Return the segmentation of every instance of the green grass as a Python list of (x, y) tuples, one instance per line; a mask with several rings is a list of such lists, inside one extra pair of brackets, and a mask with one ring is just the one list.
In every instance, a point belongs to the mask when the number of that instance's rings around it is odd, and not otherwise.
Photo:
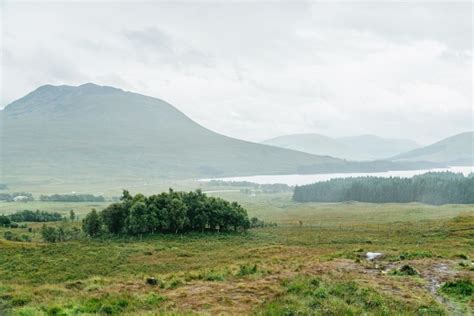
[[(474, 256), (474, 214), (472, 207), (459, 205), (436, 207), (414, 204), (300, 204), (292, 202), (286, 194), (262, 195), (253, 198), (233, 193), (225, 195), (236, 197), (253, 215), (279, 223), (279, 227), (259, 228), (240, 233), (194, 233), (181, 235), (165, 234), (137, 237), (116, 237), (109, 239), (83, 239), (55, 244), (44, 244), (39, 233), (42, 224), (28, 222), (28, 228), (7, 229), (0, 227), (0, 315), (2, 309), (14, 315), (48, 315), (109, 314), (146, 315), (157, 312), (187, 314), (191, 312), (276, 315), (285, 314), (358, 314), (365, 310), (368, 314), (420, 314), (433, 315), (450, 313), (449, 308), (436, 303), (436, 295), (429, 291), (430, 277), (436, 264), (443, 263), (449, 266), (448, 282), (463, 279), (472, 279), (473, 273), (469, 266), (462, 267), (458, 263)], [(420, 277), (395, 276), (384, 272), (383, 266), (395, 263), (397, 269), (406, 264), (419, 271)], [(17, 242), (1, 239), (5, 231), (28, 235), (33, 242)], [(361, 257), (367, 251), (384, 252), (384, 259), (376, 266)], [(472, 305), (472, 299), (464, 297), (460, 300), (442, 289), (443, 295), (458, 302), (465, 310)], [(67, 215), (70, 205), (64, 205), (64, 210), (54, 203), (44, 203)], [(158, 286), (148, 285), (145, 280), (150, 277), (157, 278)], [(82, 206), (85, 213), (91, 205), (86, 203)], [(407, 216), (415, 210), (416, 217)], [(65, 224), (80, 226), (79, 222)], [(302, 228), (297, 222), (303, 218)]]

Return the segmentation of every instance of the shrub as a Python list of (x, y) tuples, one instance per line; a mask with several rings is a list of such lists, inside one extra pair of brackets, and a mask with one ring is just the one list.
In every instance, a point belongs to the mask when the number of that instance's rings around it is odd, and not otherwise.
[(237, 274), (237, 276), (244, 276), (251, 275), (256, 273), (258, 268), (257, 269), (257, 264), (253, 264), (255, 265), (241, 265), (239, 266), (239, 270)]
[(393, 270), (391, 274), (393, 275), (404, 276), (414, 276), (419, 275), (419, 273), (416, 269), (411, 266), (407, 264), (404, 265), (398, 269)]
[(444, 283), (440, 289), (441, 292), (445, 294), (462, 300), (467, 299), (473, 296), (474, 290), (474, 284), (471, 280), (467, 279), (461, 279), (459, 280), (451, 281)]

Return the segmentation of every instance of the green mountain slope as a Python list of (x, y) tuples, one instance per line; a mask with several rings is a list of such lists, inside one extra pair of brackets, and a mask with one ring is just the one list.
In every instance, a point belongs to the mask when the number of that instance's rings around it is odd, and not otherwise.
[(393, 157), (393, 160), (400, 161), (421, 161), (438, 162), (453, 165), (474, 165), (474, 132), (466, 132), (464, 133), (458, 134), (442, 140), (428, 146), (410, 151)]
[(365, 135), (352, 137), (338, 138), (331, 138), (323, 135), (315, 134), (298, 134), (294, 135), (286, 135), (267, 140), (262, 143), (272, 145), (284, 148), (296, 150), (318, 155), (326, 155), (351, 160), (371, 160), (382, 159), (419, 147), (414, 141), (400, 139), (390, 139), (369, 135)]
[(42, 181), (46, 179), (75, 181), (82, 178), (87, 180), (111, 178), (118, 179), (127, 178), (144, 179), (198, 177), (237, 175), (295, 173), (302, 166), (325, 163), (344, 164), (341, 160), (298, 152), (234, 139), (213, 132), (197, 124), (171, 105), (159, 99), (108, 87), (87, 84), (76, 87), (70, 86), (43, 86), (9, 105), (0, 112), (1, 133), (0, 154), (3, 182), (32, 180)]

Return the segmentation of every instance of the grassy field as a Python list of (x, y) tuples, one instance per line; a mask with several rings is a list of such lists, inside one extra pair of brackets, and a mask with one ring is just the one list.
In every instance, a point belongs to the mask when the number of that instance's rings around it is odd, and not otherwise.
[[(278, 227), (252, 229), (244, 233), (161, 235), (107, 239), (84, 239), (56, 244), (42, 243), (39, 232), (41, 224), (27, 224), (33, 229), (0, 229), (0, 315), (47, 315), (114, 314), (137, 315), (178, 314), (337, 315), (365, 313), (375, 315), (469, 315), (474, 307), (472, 281), (474, 277), (474, 205), (429, 206), (420, 204), (375, 204), (353, 203), (325, 204), (301, 204), (293, 202), (288, 194), (266, 194), (250, 196), (235, 192), (214, 193), (228, 199), (237, 200), (249, 210), (249, 215), (278, 223)], [(84, 203), (48, 203), (34, 202), (25, 204), (44, 210), (60, 211), (65, 214), (72, 208), (80, 214), (86, 213), (89, 208), (101, 206)], [(33, 242), (15, 242), (2, 239), (6, 230), (28, 235)], [(365, 259), (365, 252), (380, 252), (384, 255), (372, 262)], [(12, 212), (13, 203), (2, 203), (0, 212)], [(416, 275), (405, 275), (403, 265), (416, 269)], [(157, 285), (148, 285), (146, 279), (156, 277)], [(77, 222), (57, 225), (81, 225)]]

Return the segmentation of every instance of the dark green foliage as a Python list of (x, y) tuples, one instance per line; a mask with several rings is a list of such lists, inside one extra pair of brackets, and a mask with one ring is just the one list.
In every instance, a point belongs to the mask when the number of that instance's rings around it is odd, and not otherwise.
[(99, 216), (99, 215), (95, 209), (93, 209), (86, 217), (83, 221), (82, 228), (83, 226), (83, 231), (90, 236), (94, 237), (98, 235), (102, 232), (101, 231), (102, 222)]
[(391, 274), (393, 275), (404, 276), (415, 276), (419, 275), (419, 273), (416, 269), (411, 266), (407, 264), (404, 265), (398, 269), (393, 270)]
[(399, 257), (400, 260), (409, 260), (425, 258), (430, 258), (434, 256), (430, 251), (413, 251), (411, 252), (402, 252)]
[(20, 222), (46, 222), (59, 221), (63, 220), (63, 216), (61, 214), (57, 213), (48, 213), (50, 212), (35, 210), (37, 211), (23, 210), (10, 215), (8, 215), (8, 217), (11, 221)]
[(6, 231), (4, 234), (4, 238), (7, 240), (12, 241), (26, 242), (30, 242), (31, 240), (31, 238), (27, 235), (24, 234), (20, 236), (10, 231)]
[(46, 226), (45, 223), (42, 227), (41, 232), (42, 237), (45, 242), (52, 243), (61, 242), (76, 239), (80, 235), (80, 231), (77, 227), (69, 228), (61, 226), (60, 227)]
[(2, 215), (0, 215), (0, 227), (9, 227), (11, 223), (11, 221), (9, 217)]
[[(208, 197), (199, 190), (192, 192), (176, 192), (171, 189), (167, 192), (146, 197), (141, 194), (131, 196), (128, 191), (124, 191), (120, 203), (112, 204), (98, 214), (89, 214), (84, 221), (83, 228), (88, 235), (95, 236), (100, 232), (100, 228), (103, 224), (107, 232), (114, 234), (124, 233), (136, 235), (159, 232), (169, 232), (176, 233), (186, 231), (200, 231), (209, 230), (213, 231), (246, 229), (250, 227), (250, 222), (247, 215), (247, 211), (236, 202), (231, 203), (220, 198)], [(91, 222), (95, 224), (91, 231)]]
[(102, 196), (95, 196), (91, 194), (56, 194), (49, 196), (45, 195), (41, 195), (40, 198), (41, 201), (64, 202), (104, 202), (105, 198)]
[(340, 179), (336, 179), (304, 186), (297, 186), (294, 191), (293, 200), (301, 202), (331, 202), (354, 201), (380, 203), (391, 202), (405, 203), (406, 202), (419, 202), (438, 205), (445, 204), (470, 204), (474, 203), (474, 177), (465, 177), (461, 174), (457, 174), (449, 172), (442, 172), (440, 173), (428, 173), (410, 178), (394, 178), (364, 177)]
[(128, 216), (128, 208), (125, 207), (124, 203), (113, 203), (106, 208), (100, 212), (101, 219), (103, 223), (107, 228), (110, 233), (115, 234), (120, 233), (124, 231), (125, 220)]
[(467, 279), (461, 279), (460, 280), (445, 282), (439, 290), (443, 293), (449, 295), (462, 300), (472, 298), (474, 294), (474, 284), (471, 280)]

